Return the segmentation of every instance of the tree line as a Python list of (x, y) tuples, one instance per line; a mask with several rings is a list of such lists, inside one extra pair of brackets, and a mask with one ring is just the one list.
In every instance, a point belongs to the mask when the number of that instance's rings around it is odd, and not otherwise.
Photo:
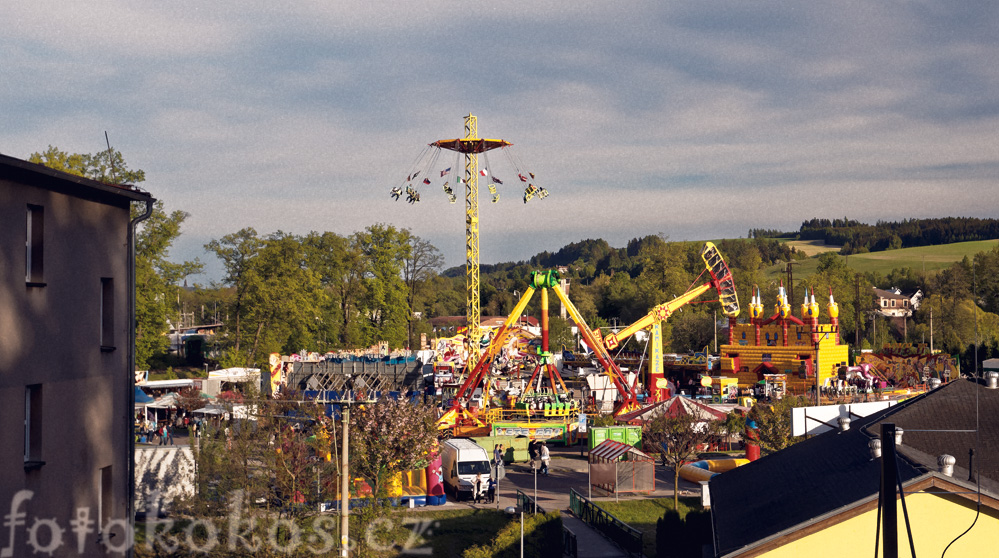
[[(221, 330), (214, 337), (221, 366), (261, 366), (272, 352), (351, 350), (386, 341), (391, 349), (419, 348), (421, 333), (433, 337), (429, 318), (465, 314), (464, 267), (443, 270), (443, 256), (430, 242), (393, 225), (375, 224), (353, 234), (314, 231), (301, 236), (280, 231), (263, 234), (249, 227), (210, 241), (204, 248), (224, 264), (225, 277), (208, 285), (183, 288), (180, 284), (203, 268), (198, 260), (174, 264), (168, 254), (189, 214), (175, 210), (170, 212), (158, 201), (152, 216), (140, 225), (136, 249), (137, 281), (137, 361), (140, 368), (164, 368), (168, 365), (166, 329), (186, 315), (198, 323), (221, 322)], [(821, 254), (817, 274), (795, 281), (796, 295), (809, 286), (821, 301), (831, 289), (840, 309), (840, 325), (844, 340), (852, 344), (859, 336), (862, 347), (878, 347), (887, 341), (929, 342), (931, 310), (936, 348), (970, 359), (977, 349), (980, 359), (999, 353), (999, 248), (974, 256), (938, 272), (923, 273), (907, 267), (886, 274), (858, 273), (846, 266), (842, 252)], [(569, 296), (591, 327), (626, 326), (656, 307), (707, 280), (698, 242), (673, 242), (663, 235), (647, 235), (616, 249), (602, 239), (580, 240), (554, 252), (540, 252), (526, 261), (484, 265), (480, 268), (480, 303), (483, 315), (507, 316), (527, 289), (532, 270), (559, 268), (568, 283)], [(747, 239), (726, 239), (716, 243), (732, 271), (743, 308), (757, 287), (768, 307), (774, 303), (781, 280), (766, 273), (766, 267), (806, 257), (786, 244), (754, 228)], [(716, 321), (715, 304), (690, 304), (664, 322), (664, 344), (674, 352), (700, 350), (713, 341), (717, 324), (721, 338), (725, 323)], [(93, 156), (64, 153), (53, 147), (33, 155), (29, 160), (103, 181), (143, 181), (145, 172), (130, 170), (116, 150)], [(970, 219), (925, 219), (873, 226), (910, 239), (920, 230), (933, 240), (987, 235), (996, 220)], [(910, 293), (920, 288), (925, 299), (902, 331), (895, 331), (876, 312), (872, 289), (894, 287)], [(552, 303), (551, 335), (553, 348), (576, 348), (569, 322), (558, 317), (558, 301)], [(867, 226), (852, 220), (816, 220), (803, 223), (802, 230), (860, 230)], [(540, 316), (540, 296), (528, 303), (525, 315)], [(790, 301), (796, 315), (801, 299)], [(644, 350), (632, 340), (631, 350)]]
[(907, 219), (896, 222), (879, 220), (874, 226), (846, 218), (836, 219), (814, 218), (803, 222), (798, 232), (785, 232), (769, 229), (751, 229), (748, 235), (752, 238), (793, 238), (801, 240), (821, 240), (829, 245), (842, 246), (840, 253), (846, 255), (912, 247), (946, 244), (999, 238), (999, 220), (964, 217), (949, 217), (945, 218)]

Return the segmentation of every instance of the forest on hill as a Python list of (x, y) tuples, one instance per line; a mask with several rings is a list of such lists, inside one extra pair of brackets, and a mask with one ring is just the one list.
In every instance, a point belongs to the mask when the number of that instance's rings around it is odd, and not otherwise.
[(821, 240), (830, 245), (842, 246), (840, 254), (846, 255), (921, 246), (937, 245), (999, 238), (999, 220), (961, 217), (906, 219), (898, 222), (880, 221), (872, 225), (849, 219), (824, 219), (816, 218), (803, 222), (798, 232), (787, 232), (765, 229), (750, 229), (749, 238), (793, 238), (799, 240)]

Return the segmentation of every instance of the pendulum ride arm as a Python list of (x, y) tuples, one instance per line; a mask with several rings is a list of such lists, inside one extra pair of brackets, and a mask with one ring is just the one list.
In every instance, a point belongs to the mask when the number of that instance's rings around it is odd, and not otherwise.
[(661, 335), (661, 324), (677, 310), (695, 299), (712, 288), (718, 292), (719, 300), (725, 315), (730, 318), (735, 318), (739, 312), (738, 300), (730, 270), (719, 252), (713, 243), (707, 242), (702, 249), (701, 257), (711, 278), (708, 282), (689, 290), (681, 296), (663, 304), (657, 305), (645, 316), (617, 333), (612, 333), (603, 339), (607, 350), (613, 350), (637, 331), (652, 327), (652, 344), (650, 356), (650, 362), (654, 372), (661, 371), (663, 353)]
[(613, 360), (602, 342), (600, 342), (595, 334), (588, 326), (580, 313), (556, 283), (552, 288), (578, 327), (583, 340), (594, 353), (606, 373), (612, 380), (622, 399), (620, 409), (630, 408), (637, 403), (637, 398), (633, 390), (623, 381), (621, 370)]
[(462, 398), (473, 393), (475, 389), (483, 379), (493, 360), (505, 344), (512, 331), (511, 327), (518, 319), (535, 292), (534, 286), (529, 286), (513, 310), (496, 333), (488, 346), (475, 365), (472, 371), (459, 388), (454, 399), (454, 408), (460, 407)]

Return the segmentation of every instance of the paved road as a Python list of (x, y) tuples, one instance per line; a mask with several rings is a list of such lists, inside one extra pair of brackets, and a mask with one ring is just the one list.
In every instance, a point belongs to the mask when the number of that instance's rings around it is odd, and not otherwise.
[[(537, 481), (537, 503), (547, 511), (561, 510), (564, 524), (577, 535), (578, 558), (614, 558), (628, 556), (622, 550), (584, 522), (575, 517), (569, 510), (570, 497), (569, 492), (571, 488), (583, 496), (589, 497), (587, 486), (587, 461), (577, 448), (552, 447), (551, 470), (549, 476), (535, 475), (529, 464), (511, 464), (506, 467), (507, 477), (499, 483), (499, 498), (495, 504), (455, 504), (481, 508), (494, 507), (500, 509), (516, 505), (516, 490), (520, 490), (529, 496), (534, 496)], [(671, 470), (656, 465), (656, 490), (650, 494), (630, 494), (617, 497), (593, 492), (591, 500), (598, 502), (619, 499), (658, 498), (673, 497), (673, 476)], [(699, 496), (700, 487), (680, 479), (680, 496)]]

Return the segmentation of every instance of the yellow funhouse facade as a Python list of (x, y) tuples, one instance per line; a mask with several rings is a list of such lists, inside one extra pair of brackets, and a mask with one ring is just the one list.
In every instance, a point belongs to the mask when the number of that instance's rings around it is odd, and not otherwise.
[(805, 393), (816, 385), (816, 373), (821, 386), (838, 377), (838, 368), (848, 363), (848, 345), (840, 343), (837, 306), (831, 295), (828, 310), (832, 324), (818, 324), (818, 307), (812, 294), (811, 301), (802, 305), (803, 320), (790, 315), (790, 308), (782, 289), (772, 317), (763, 319), (763, 307), (758, 294), (754, 294), (750, 307), (750, 323), (740, 324), (730, 323), (729, 344), (720, 346), (722, 376), (736, 377), (740, 388), (751, 387), (763, 380), (765, 374), (785, 374), (788, 392), (798, 394)]

